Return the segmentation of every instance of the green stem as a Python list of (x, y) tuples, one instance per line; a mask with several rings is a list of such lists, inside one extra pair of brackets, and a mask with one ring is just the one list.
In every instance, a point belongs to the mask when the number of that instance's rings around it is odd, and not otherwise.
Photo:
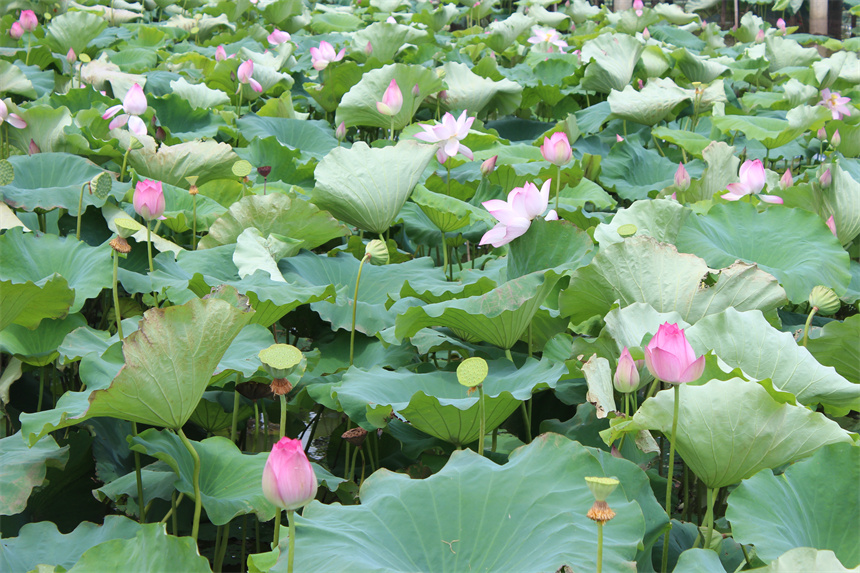
[(286, 395), (279, 395), (281, 408), (280, 415), (279, 438), (284, 438), (285, 436), (286, 419), (287, 409)]
[(555, 195), (555, 209), (557, 213), (559, 206), (560, 184), (560, 176), (561, 166), (557, 164), (556, 192)]
[(162, 524), (166, 523), (167, 520), (173, 516), (173, 534), (177, 535), (176, 513), (178, 506), (184, 498), (184, 493), (180, 493), (178, 497), (176, 496), (174, 491), (171, 502), (172, 507), (162, 519), (159, 523)]
[[(138, 503), (140, 510), (140, 522), (141, 524), (145, 523), (146, 517), (146, 510), (143, 487), (141, 465), (139, 452), (134, 451), (135, 470), (138, 498)], [(132, 436), (136, 438), (138, 434), (136, 422), (132, 421)]]
[(78, 207), (77, 221), (76, 232), (76, 239), (80, 241), (81, 227), (82, 205), (83, 202), (84, 188), (90, 183), (86, 182), (81, 187), (79, 200)]
[(172, 494), (171, 502), (172, 524), (172, 531), (174, 536), (179, 536), (178, 529), (178, 510), (177, 512), (178, 503), (175, 489)]
[(389, 139), (391, 141), (393, 141), (394, 137), (394, 118), (392, 115), (391, 121), (391, 125)]
[(362, 259), (360, 263), (356, 281), (356, 285), (354, 291), (352, 321), (352, 325), (350, 337), (350, 342), (349, 365), (352, 366), (354, 362), (354, 344), (357, 306), (359, 286), (363, 265), (369, 258), (371, 256), (367, 253)]
[(218, 546), (215, 554), (214, 573), (221, 573), (223, 565), (223, 562), (227, 546), (229, 540), (230, 522), (229, 522), (224, 525), (219, 527), (218, 529), (221, 534), (217, 539)]
[(513, 360), (510, 349), (506, 347), (505, 351), (505, 355), (507, 359), (513, 363)]
[(196, 209), (196, 205), (197, 201), (196, 199), (196, 195), (192, 196), (193, 207), (192, 230), (192, 250), (196, 250), (197, 238), (197, 232)]
[(247, 537), (246, 538), (247, 530), (247, 514), (243, 515), (242, 528), (242, 537), (240, 547), (240, 573), (244, 573), (244, 567), (246, 559), (246, 550), (245, 546)]
[(441, 236), (442, 246), (441, 246), (443, 254), (443, 274), (447, 277), (449, 261), (448, 254), (445, 232), (442, 230)]
[[(240, 402), (240, 395), (238, 391), (234, 388), (234, 397), (232, 417), (231, 430), (231, 441), (236, 443), (237, 436), (238, 414)], [(237, 374), (236, 384), (238, 385), (239, 377)]]
[(288, 573), (293, 573), (295, 537), (295, 525), (294, 514), (295, 510), (287, 510), (289, 532), (288, 549), (288, 563), (287, 567)]
[(117, 332), (120, 342), (124, 338), (122, 329), (121, 320), (122, 320), (118, 294), (118, 267), (119, 253), (112, 249), (113, 267), (113, 276), (112, 291), (114, 307), (117, 328)]
[(252, 453), (257, 451), (257, 446), (259, 438), (259, 418), (260, 418), (258, 402), (254, 399), (254, 413), (255, 419), (253, 439), (253, 444), (251, 449)]
[(152, 254), (151, 241), (151, 236), (150, 221), (148, 220), (146, 221), (147, 239), (147, 250), (148, 256), (149, 272), (152, 273), (154, 272), (154, 267)]
[(525, 430), (528, 444), (532, 441), (531, 425), (531, 421), (529, 417), (525, 402), (521, 402), (520, 407), (522, 414), (524, 422)]
[(202, 499), (200, 493), (200, 458), (193, 446), (184, 433), (182, 428), (178, 428), (177, 432), (186, 448), (191, 456), (194, 464), (193, 475), (193, 483), (195, 503), (194, 516), (192, 531), (192, 537), (196, 544), (198, 537), (199, 525), (202, 507)]
[(603, 540), (603, 527), (604, 523), (602, 521), (598, 521), (597, 523), (598, 531), (597, 550), (597, 554), (596, 573), (602, 573), (602, 562)]
[(492, 433), (491, 452), (495, 453), (497, 448), (498, 430), (498, 428), (495, 428)]
[(446, 195), (450, 196), (450, 165), (448, 160), (446, 158), (445, 164), (447, 172), (447, 176), (446, 180), (447, 186), (446, 191)]
[(704, 548), (709, 550), (714, 527), (714, 501), (719, 488), (707, 488), (707, 511), (704, 519), (707, 525), (707, 532), (706, 532)]
[(478, 450), (479, 455), (484, 456), (484, 447), (485, 427), (486, 423), (485, 416), (485, 408), (483, 387), (480, 383), (478, 386), (479, 398), (480, 424), (479, 433), (480, 431)]
[(45, 370), (43, 366), (40, 370), (39, 385), (39, 390), (37, 406), (37, 412), (40, 412), (41, 410), (43, 398), (45, 381)]
[(349, 471), (347, 478), (348, 481), (352, 481), (354, 477), (354, 471), (357, 459), (359, 449), (358, 445), (353, 453), (353, 454)]
[(652, 139), (661, 156), (666, 157), (656, 137), (652, 134)]
[(673, 384), (674, 392), (674, 404), (672, 428), (670, 436), (670, 445), (669, 464), (667, 470), (667, 480), (665, 509), (670, 521), (670, 529), (665, 534), (663, 544), (662, 566), (661, 569), (662, 573), (666, 573), (668, 565), (669, 547), (669, 542), (671, 527), (671, 496), (673, 481), (674, 468), (675, 438), (679, 414), (680, 388), (680, 384)]
[(813, 306), (811, 311), (809, 314), (804, 327), (804, 332), (802, 345), (805, 347), (807, 346), (809, 329), (814, 316), (817, 312), (819, 310), (817, 306)]
[(131, 143), (125, 153), (123, 157), (123, 161), (119, 177), (119, 182), (123, 181), (126, 169), (128, 156), (131, 150)]
[(272, 547), (273, 550), (278, 548), (279, 544), (279, 538), (280, 528), (281, 524), (282, 512), (280, 508), (278, 508), (275, 518), (274, 527)]

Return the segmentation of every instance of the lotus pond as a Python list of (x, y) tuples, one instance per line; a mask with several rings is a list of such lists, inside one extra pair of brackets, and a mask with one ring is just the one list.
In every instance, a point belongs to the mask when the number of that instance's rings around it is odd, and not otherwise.
[(6, 0), (0, 15), (0, 571), (229, 571), (472, 572), (669, 571), (710, 573), (860, 571), (860, 315), (860, 39), (816, 36), (799, 29), (808, 6), (798, 0), (741, 4), (737, 27), (720, 28), (714, 2), (597, 7), (581, 0), (340, 1), (252, 0)]

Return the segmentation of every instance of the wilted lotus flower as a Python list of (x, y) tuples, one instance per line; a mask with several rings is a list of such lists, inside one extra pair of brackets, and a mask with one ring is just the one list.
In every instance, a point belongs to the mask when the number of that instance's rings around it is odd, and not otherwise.
[(689, 174), (684, 167), (683, 163), (679, 163), (679, 166), (674, 177), (675, 186), (680, 190), (683, 191), (687, 190), (689, 187), (691, 182), (691, 178)]
[(696, 358), (694, 351), (686, 339), (683, 329), (679, 328), (677, 324), (670, 324), (666, 322), (658, 328), (657, 332), (645, 348), (645, 362), (648, 369), (654, 377), (668, 383), (679, 384), (694, 381), (701, 377), (705, 364), (705, 356)]
[(783, 18), (779, 18), (776, 23), (777, 27), (780, 31), (782, 34), (786, 34), (786, 24)]
[(384, 94), (381, 102), (376, 102), (376, 105), (378, 112), (389, 117), (397, 115), (402, 108), (403, 100), (402, 93), (395, 79), (392, 79)]
[(21, 25), (20, 22), (16, 21), (11, 25), (10, 30), (10, 36), (15, 40), (19, 40), (23, 35), (25, 31)]
[(553, 53), (553, 46), (558, 47), (563, 53), (568, 44), (563, 40), (562, 40), (560, 35), (555, 29), (542, 27), (538, 26), (534, 26), (532, 30), (532, 36), (527, 41), (532, 44), (546, 44), (548, 53)]
[(546, 137), (544, 142), (540, 147), (541, 154), (545, 160), (555, 165), (560, 166), (567, 164), (572, 159), (572, 152), (567, 135), (563, 132), (555, 132), (550, 137)]
[(336, 53), (332, 45), (325, 41), (321, 41), (319, 47), (314, 47), (310, 48), (313, 68), (320, 71), (326, 68), (330, 63), (342, 60), (345, 55), (345, 48)]
[(748, 160), (741, 166), (739, 176), (741, 182), (728, 184), (727, 188), (729, 192), (722, 195), (722, 198), (731, 201), (735, 201), (740, 199), (747, 195), (758, 194), (761, 201), (776, 204), (783, 204), (783, 199), (777, 196), (761, 194), (766, 181), (766, 177), (764, 167), (761, 160), (757, 160), (752, 161)]
[(37, 28), (38, 24), (38, 20), (33, 10), (23, 10), (20, 15), (18, 22), (23, 30), (28, 32), (32, 32)]
[(465, 109), (457, 119), (450, 113), (446, 111), (441, 123), (435, 126), (419, 124), (425, 132), (416, 134), (414, 138), (430, 143), (436, 143), (440, 145), (437, 157), (440, 163), (444, 163), (448, 158), (460, 153), (468, 159), (473, 160), (472, 151), (461, 142), (468, 134), (475, 117), (468, 117)]
[(851, 109), (846, 105), (851, 102), (850, 98), (841, 96), (839, 92), (832, 92), (826, 87), (821, 93), (822, 100), (818, 104), (826, 107), (831, 110), (833, 120), (840, 120), (843, 115), (851, 116)]
[(482, 176), (486, 177), (490, 175), (494, 171), (498, 155), (493, 155), (495, 156), (489, 158), (482, 163), (480, 168)]
[(265, 465), (262, 478), (262, 489), (267, 500), (280, 509), (293, 510), (303, 507), (312, 501), (316, 495), (317, 489), (317, 481), (313, 468), (303, 450), (301, 441), (283, 437), (274, 445)]
[(632, 7), (635, 11), (636, 15), (640, 17), (643, 15), (644, 5), (643, 1), (641, 0), (634, 0), (632, 6)]
[(136, 135), (140, 137), (146, 135), (146, 127), (143, 121), (139, 116), (146, 112), (147, 108), (147, 101), (142, 88), (139, 84), (134, 83), (127, 93), (122, 104), (110, 107), (101, 118), (108, 119), (114, 116), (121, 110), (125, 112), (113, 119), (109, 125), (109, 129), (118, 128), (128, 123), (130, 130)]
[(272, 45), (278, 45), (284, 43), (289, 42), (292, 36), (288, 33), (275, 28), (273, 32), (268, 36), (267, 41)]
[(787, 169), (781, 178), (779, 184), (782, 190), (789, 188), (793, 185), (793, 178), (790, 169)]
[(0, 125), (7, 122), (14, 127), (19, 129), (23, 129), (27, 127), (27, 123), (18, 115), (14, 113), (9, 113), (6, 103), (0, 98)]
[[(508, 195), (507, 201), (495, 200), (486, 201), (481, 204), (500, 222), (485, 234), (480, 241), (480, 245), (491, 244), (495, 247), (499, 247), (524, 234), (530, 226), (532, 220), (541, 215), (548, 207), (551, 179), (547, 179), (539, 191), (534, 184), (529, 182), (523, 187), (514, 188)], [(550, 210), (544, 220), (557, 220), (558, 216), (555, 210)]]
[(237, 94), (241, 89), (243, 84), (249, 84), (255, 92), (262, 93), (263, 90), (261, 85), (256, 80), (252, 78), (253, 70), (253, 61), (249, 59), (242, 63), (237, 70), (237, 77), (240, 83), (236, 92)]
[(161, 181), (143, 180), (137, 183), (133, 197), (133, 205), (136, 212), (147, 221), (162, 218), (165, 208), (165, 201)]

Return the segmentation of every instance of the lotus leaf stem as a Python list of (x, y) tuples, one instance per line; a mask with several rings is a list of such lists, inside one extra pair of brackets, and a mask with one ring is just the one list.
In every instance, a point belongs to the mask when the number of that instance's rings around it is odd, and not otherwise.
[(295, 510), (287, 510), (288, 523), (289, 529), (288, 552), (288, 563), (287, 567), (288, 573), (293, 573), (295, 537), (295, 523), (294, 516)]
[(559, 208), (560, 186), (560, 178), (561, 166), (557, 165), (556, 189), (555, 198), (555, 209), (557, 212)]
[(483, 384), (478, 384), (479, 400), (480, 422), (479, 432), (480, 431), (478, 450), (479, 455), (484, 456), (484, 440), (486, 429), (486, 418), (484, 398)]
[(117, 329), (117, 333), (120, 341), (124, 339), (121, 322), (121, 310), (119, 306), (118, 285), (117, 287), (118, 277), (118, 265), (119, 255), (117, 251), (112, 250), (113, 266), (113, 273), (112, 292)]
[[(234, 397), (232, 417), (231, 428), (231, 441), (235, 443), (237, 438), (238, 414), (240, 403), (240, 395), (238, 391), (234, 388)], [(238, 385), (239, 381), (239, 376), (237, 374), (236, 385)]]
[(251, 449), (252, 453), (257, 451), (257, 446), (259, 439), (259, 433), (260, 427), (259, 420), (260, 416), (258, 404), (256, 400), (254, 400), (254, 413), (255, 421), (253, 439), (253, 444)]
[(177, 432), (186, 448), (189, 452), (192, 458), (194, 464), (193, 475), (193, 483), (195, 503), (194, 516), (192, 531), (192, 537), (196, 544), (198, 537), (199, 525), (202, 507), (202, 499), (200, 493), (200, 466), (201, 468), (200, 458), (196, 450), (186, 436), (181, 427), (177, 431)]
[(286, 395), (279, 395), (281, 408), (280, 413), (279, 435), (279, 439), (285, 437), (286, 418), (287, 408)]
[(223, 566), (223, 562), (229, 540), (230, 522), (228, 521), (225, 525), (218, 527), (218, 531), (221, 535), (216, 538), (217, 547), (215, 553), (214, 573), (221, 573)]
[[(138, 498), (138, 503), (140, 511), (139, 519), (141, 524), (145, 523), (146, 517), (146, 509), (143, 488), (141, 467), (140, 454), (138, 451), (134, 451), (135, 470)], [(138, 434), (136, 422), (132, 421), (132, 436), (136, 438)]]
[[(196, 195), (192, 195), (193, 210), (192, 225), (192, 250), (196, 250), (197, 238), (197, 223), (196, 219), (197, 207), (197, 202)], [(265, 193), (265, 186), (264, 188), (264, 195)]]
[(819, 310), (817, 306), (813, 306), (808, 316), (804, 326), (804, 331), (802, 344), (805, 348), (807, 346), (809, 330), (814, 316), (817, 312)]
[(164, 516), (159, 523), (164, 524), (169, 518), (173, 517), (173, 534), (176, 535), (177, 527), (176, 519), (176, 515), (177, 509), (179, 505), (184, 498), (184, 493), (180, 492), (177, 497), (174, 490), (171, 501), (171, 508)]
[(443, 230), (441, 233), (441, 243), (442, 243), (441, 247), (443, 254), (443, 274), (445, 274), (447, 279), (449, 262), (448, 251), (446, 240), (445, 232)]
[(532, 442), (531, 423), (525, 402), (520, 402), (520, 408), (522, 413), (525, 429), (527, 439), (527, 443)]
[(370, 258), (370, 254), (366, 254), (361, 260), (358, 271), (354, 292), (352, 316), (352, 325), (350, 337), (350, 342), (349, 365), (353, 367), (354, 359), (354, 344), (356, 321), (356, 315), (358, 299), (358, 294), (360, 281), (363, 265)]
[(711, 542), (714, 526), (714, 501), (719, 488), (707, 488), (707, 509), (705, 517), (705, 521), (707, 528), (707, 532), (705, 537), (704, 548), (709, 550)]
[(669, 543), (671, 528), (671, 497), (673, 481), (674, 467), (675, 439), (679, 414), (680, 388), (680, 384), (673, 384), (674, 392), (674, 403), (672, 429), (669, 437), (670, 447), (669, 461), (667, 471), (667, 480), (665, 509), (670, 521), (670, 526), (664, 536), (661, 572), (666, 573), (668, 565), (669, 549)]
[(86, 181), (81, 187), (78, 206), (77, 222), (76, 231), (76, 239), (80, 241), (81, 227), (82, 206), (83, 200), (85, 187), (90, 184)]
[(282, 514), (282, 510), (277, 507), (275, 516), (272, 546), (272, 550), (278, 548), (280, 539), (279, 536), (281, 524)]
[(127, 160), (132, 147), (131, 142), (128, 148), (125, 153), (123, 157), (123, 161), (120, 172), (119, 177), (119, 181), (122, 182), (124, 178), (125, 173), (127, 164)]

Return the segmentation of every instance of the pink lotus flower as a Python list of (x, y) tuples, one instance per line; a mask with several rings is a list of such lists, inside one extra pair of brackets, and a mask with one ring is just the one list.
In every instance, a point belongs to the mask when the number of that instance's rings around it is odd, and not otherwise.
[(626, 140), (621, 136), (618, 134), (616, 134), (616, 142), (622, 142)]
[(28, 155), (32, 155), (36, 154), (41, 153), (41, 149), (39, 147), (31, 137), (31, 139), (28, 148)]
[(630, 353), (627, 347), (624, 347), (617, 363), (616, 371), (614, 375), (613, 381), (615, 389), (622, 393), (627, 393), (635, 391), (638, 387), (640, 380), (639, 372), (637, 366)]
[(143, 180), (137, 183), (133, 197), (133, 205), (136, 212), (147, 221), (155, 219), (163, 219), (163, 215), (165, 208), (165, 201), (161, 181)]
[(267, 500), (280, 509), (293, 510), (306, 506), (315, 498), (318, 486), (317, 481), (313, 468), (305, 454), (300, 440), (283, 437), (274, 445), (265, 465), (262, 478), (262, 489)]
[(829, 188), (832, 183), (832, 176), (830, 168), (827, 168), (819, 177), (819, 181), (822, 188)]
[(330, 63), (342, 60), (345, 55), (345, 48), (336, 53), (332, 45), (325, 41), (322, 40), (318, 48), (314, 47), (310, 48), (310, 51), (312, 59), (312, 65), (316, 70), (320, 71), (326, 68)]
[(650, 40), (651, 36), (651, 35), (647, 27), (645, 27), (642, 33), (643, 37), (646, 41)]
[(373, 53), (373, 49), (371, 41), (368, 41), (366, 45), (364, 50), (365, 54), (369, 57)]
[(221, 62), (219, 61), (224, 61), (227, 59), (231, 59), (236, 57), (236, 55), (232, 54), (228, 56), (225, 49), (223, 45), (219, 45), (216, 49), (215, 56), (216, 61)]
[(291, 35), (288, 33), (275, 28), (273, 32), (267, 37), (268, 42), (272, 45), (277, 45), (285, 43), (290, 41)]
[(395, 79), (392, 79), (389, 85), (385, 91), (381, 102), (376, 102), (376, 106), (379, 113), (388, 116), (395, 116), (402, 109), (403, 99), (402, 93)]
[(67, 53), (66, 59), (69, 64), (72, 65), (77, 61), (77, 56), (73, 49), (73, 48), (70, 47), (69, 51)]
[(546, 44), (548, 53), (552, 53), (554, 51), (553, 46), (558, 47), (562, 52), (569, 46), (563, 39), (562, 41), (560, 34), (554, 29), (537, 26), (532, 27), (532, 36), (527, 41), (532, 44)]
[(262, 93), (263, 90), (261, 84), (252, 78), (253, 70), (253, 60), (247, 60), (238, 67), (237, 76), (240, 83), (237, 89), (236, 93), (239, 93), (243, 84), (249, 84), (254, 92)]
[(642, 0), (634, 0), (632, 6), (632, 7), (635, 11), (636, 15), (640, 17), (643, 15), (644, 4)]
[(790, 169), (787, 169), (781, 178), (779, 184), (781, 189), (787, 189), (793, 185), (793, 179), (792, 174)]
[(11, 25), (10, 30), (10, 36), (15, 40), (19, 40), (23, 35), (25, 31), (21, 25), (20, 22), (16, 21)]
[(346, 128), (345, 123), (343, 120), (340, 125), (338, 125), (335, 131), (335, 135), (338, 140), (342, 140), (345, 138), (346, 134)]
[(822, 100), (818, 104), (826, 107), (831, 110), (833, 120), (840, 120), (843, 115), (851, 116), (851, 110), (847, 105), (851, 100), (847, 97), (842, 97), (839, 92), (832, 92), (826, 87), (821, 93)]
[(102, 119), (108, 119), (114, 116), (121, 110), (125, 112), (113, 119), (109, 125), (109, 129), (121, 127), (128, 123), (129, 129), (136, 135), (141, 137), (146, 135), (147, 130), (144, 122), (139, 116), (146, 112), (147, 108), (147, 101), (142, 88), (139, 84), (135, 83), (128, 91), (121, 105), (112, 106), (103, 114)]
[(572, 152), (567, 135), (563, 132), (555, 132), (550, 137), (546, 137), (544, 142), (540, 147), (541, 154), (545, 160), (555, 165), (560, 166), (567, 164), (572, 159)]
[[(473, 159), (473, 152), (461, 142), (468, 134), (475, 117), (467, 117), (467, 111), (464, 110), (457, 120), (450, 112), (446, 112), (441, 123), (435, 126), (419, 124), (425, 132), (416, 134), (414, 138), (430, 143), (436, 143), (440, 146), (436, 156), (440, 163), (444, 163), (448, 157), (452, 157), (459, 153), (471, 160)], [(444, 158), (440, 159), (439, 151)]]
[(482, 162), (480, 169), (483, 177), (487, 177), (494, 171), (498, 155), (493, 156)]
[[(499, 247), (524, 234), (530, 226), (532, 220), (541, 215), (548, 207), (551, 179), (546, 180), (539, 191), (533, 183), (526, 183), (524, 187), (514, 188), (508, 195), (507, 201), (495, 200), (486, 201), (481, 204), (500, 222), (482, 236), (480, 244), (491, 244), (495, 247)], [(545, 220), (557, 220), (558, 216), (554, 209), (546, 215)]]
[(27, 122), (17, 114), (9, 112), (6, 103), (0, 98), (0, 125), (7, 122), (14, 127), (19, 129), (23, 129), (27, 127)]
[(841, 143), (841, 137), (838, 129), (836, 129), (833, 134), (831, 138), (830, 145), (834, 148), (838, 147)]
[(755, 39), (755, 43), (760, 43), (764, 42), (765, 34), (763, 29), (759, 29), (756, 35)]
[(37, 28), (38, 24), (38, 20), (33, 10), (23, 10), (20, 15), (18, 21), (21, 27), (24, 31), (31, 32)]
[(779, 204), (783, 204), (783, 199), (777, 196), (761, 194), (766, 182), (766, 176), (762, 161), (757, 159), (753, 161), (748, 160), (741, 166), (739, 176), (741, 182), (728, 184), (727, 187), (729, 193), (723, 194), (722, 198), (731, 201), (735, 201), (740, 199), (747, 195), (758, 194), (761, 201), (769, 203)]
[(827, 220), (826, 223), (827, 227), (829, 228), (833, 235), (838, 237), (838, 236), (834, 219), (834, 216), (831, 215)]
[(786, 34), (786, 24), (783, 18), (779, 18), (776, 23), (777, 28), (779, 29), (782, 34)]
[(689, 174), (684, 167), (683, 163), (679, 163), (679, 166), (674, 177), (674, 181), (676, 186), (682, 191), (684, 191), (689, 188), (691, 182), (691, 178)]
[(657, 332), (644, 349), (646, 367), (658, 379), (668, 383), (679, 384), (698, 380), (702, 375), (705, 365), (705, 356), (696, 358), (694, 351), (686, 339), (683, 329), (679, 328), (677, 324), (670, 324), (666, 322), (658, 328)]
[(420, 87), (417, 83), (413, 85), (412, 91), (412, 95), (417, 98), (420, 94)]

